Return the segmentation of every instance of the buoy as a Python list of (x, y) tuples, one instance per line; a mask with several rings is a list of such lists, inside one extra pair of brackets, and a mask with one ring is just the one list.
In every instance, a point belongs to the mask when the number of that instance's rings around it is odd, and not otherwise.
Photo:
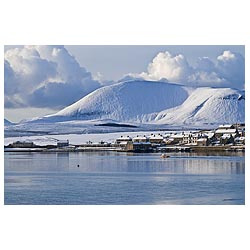
[(76, 166), (79, 167), (79, 164)]

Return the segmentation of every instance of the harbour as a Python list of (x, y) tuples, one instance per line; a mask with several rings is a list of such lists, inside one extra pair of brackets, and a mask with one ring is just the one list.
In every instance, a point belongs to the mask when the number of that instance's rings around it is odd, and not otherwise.
[(237, 204), (245, 204), (245, 161), (243, 152), (216, 152), (212, 153), (172, 152), (169, 158), (164, 159), (160, 157), (162, 153), (135, 153), (107, 151), (93, 152), (52, 152), (48, 153), (42, 152), (5, 152), (5, 204), (54, 204), (105, 205), (121, 205), (180, 204), (184, 205), (193, 204), (218, 204), (222, 205)]

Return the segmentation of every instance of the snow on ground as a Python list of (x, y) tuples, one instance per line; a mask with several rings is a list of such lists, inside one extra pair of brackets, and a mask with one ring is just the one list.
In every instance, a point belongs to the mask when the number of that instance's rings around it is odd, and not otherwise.
[(169, 133), (174, 131), (140, 131), (136, 132), (123, 132), (95, 134), (69, 134), (57, 135), (35, 136), (25, 136), (13, 137), (5, 138), (4, 141), (4, 145), (7, 146), (7, 145), (16, 141), (26, 141), (33, 142), (37, 145), (56, 145), (58, 140), (69, 140), (69, 143), (78, 145), (80, 144), (84, 144), (90, 141), (94, 143), (98, 143), (102, 141), (110, 143), (114, 143), (117, 138), (128, 136), (132, 137), (132, 138), (137, 136), (144, 136), (144, 135), (148, 136), (152, 134), (158, 135), (159, 133), (162, 134)]
[[(5, 138), (9, 137), (13, 137), (42, 135), (46, 135), (79, 134), (97, 134), (122, 132), (123, 133), (141, 131), (150, 131), (173, 130), (186, 130), (191, 129), (216, 128), (210, 125), (205, 127), (195, 126), (178, 126), (151, 124), (145, 124), (129, 123), (129, 125), (133, 125), (136, 127), (126, 127), (106, 126), (102, 126), (102, 124), (110, 123), (110, 120), (105, 120), (77, 121), (72, 121), (61, 122), (49, 123), (21, 123), (16, 125), (10, 126), (5, 126)], [(113, 121), (111, 122), (116, 124), (121, 124)], [(127, 122), (123, 124), (128, 124)]]

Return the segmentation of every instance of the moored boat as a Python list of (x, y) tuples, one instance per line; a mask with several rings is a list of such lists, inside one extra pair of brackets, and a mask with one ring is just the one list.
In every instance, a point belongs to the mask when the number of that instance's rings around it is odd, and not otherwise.
[(165, 154), (161, 154), (161, 158), (169, 158), (170, 156), (164, 153)]

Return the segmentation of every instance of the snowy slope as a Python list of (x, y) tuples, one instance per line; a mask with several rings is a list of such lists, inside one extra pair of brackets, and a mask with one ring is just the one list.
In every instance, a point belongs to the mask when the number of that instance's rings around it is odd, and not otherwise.
[(238, 90), (227, 88), (202, 88), (198, 88), (191, 92), (190, 96), (184, 101), (181, 105), (174, 108), (165, 110), (159, 113), (155, 119), (158, 124), (180, 124), (178, 125), (189, 124), (195, 125), (204, 124), (221, 124), (230, 123), (245, 122), (245, 101), (244, 92)]
[(153, 119), (160, 111), (178, 106), (184, 102), (188, 96), (188, 92), (182, 85), (170, 84), (160, 82), (140, 81), (129, 81), (101, 88), (89, 94), (77, 102), (53, 115), (51, 115), (38, 119), (33, 120), (33, 122), (41, 121), (56, 121), (79, 120), (108, 119), (130, 122), (147, 122)]

